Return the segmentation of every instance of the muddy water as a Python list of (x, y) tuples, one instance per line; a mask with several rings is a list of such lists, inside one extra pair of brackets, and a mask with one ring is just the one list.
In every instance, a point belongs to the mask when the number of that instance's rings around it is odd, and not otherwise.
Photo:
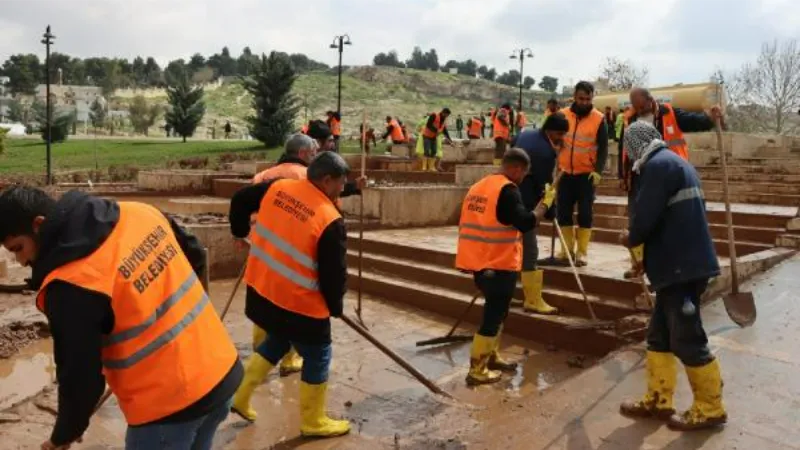
[(55, 366), (52, 355), (52, 340), (39, 340), (24, 347), (13, 358), (0, 360), (0, 412), (23, 400), (38, 394), (41, 390), (55, 381)]

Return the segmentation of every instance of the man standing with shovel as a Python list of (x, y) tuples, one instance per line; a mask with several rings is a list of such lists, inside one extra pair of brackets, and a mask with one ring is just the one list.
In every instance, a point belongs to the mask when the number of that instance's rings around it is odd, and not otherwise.
[[(631, 206), (633, 213), (629, 231), (622, 236), (623, 244), (629, 248), (644, 244), (644, 269), (657, 294), (647, 336), (647, 392), (641, 400), (624, 402), (620, 407), (621, 414), (632, 417), (653, 417), (667, 421), (670, 428), (683, 431), (702, 429), (724, 424), (728, 418), (722, 401), (722, 383), (719, 363), (708, 349), (708, 340), (701, 321), (699, 303), (710, 279), (718, 275), (720, 270), (708, 224), (700, 180), (693, 166), (671, 151), (653, 126), (644, 122), (635, 122), (629, 126), (624, 135), (624, 144), (631, 157), (638, 180), (637, 196)], [(694, 401), (689, 411), (675, 415), (673, 397), (677, 382), (676, 356), (684, 364), (694, 395)]]

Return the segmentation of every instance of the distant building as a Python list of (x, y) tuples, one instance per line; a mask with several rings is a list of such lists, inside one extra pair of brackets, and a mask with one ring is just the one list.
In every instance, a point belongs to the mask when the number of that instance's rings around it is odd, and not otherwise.
[[(89, 120), (89, 113), (92, 103), (97, 99), (102, 97), (102, 88), (95, 86), (50, 85), (50, 90), (55, 110), (64, 111), (72, 109), (76, 112), (76, 119), (80, 122), (85, 122)], [(46, 85), (42, 84), (37, 86), (36, 93), (36, 99), (42, 101), (46, 101)]]

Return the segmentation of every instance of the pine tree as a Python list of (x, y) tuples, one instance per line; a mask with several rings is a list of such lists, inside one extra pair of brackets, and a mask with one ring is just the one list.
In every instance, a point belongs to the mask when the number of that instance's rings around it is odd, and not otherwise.
[(274, 147), (282, 145), (287, 135), (293, 131), (295, 118), (300, 108), (296, 96), (291, 93), (293, 85), (297, 77), (296, 72), (288, 56), (272, 51), (269, 57), (262, 55), (259, 63), (252, 67), (252, 75), (243, 79), (244, 88), (252, 95), (252, 103), (255, 115), (247, 117), (251, 136), (262, 142), (268, 147)]
[(165, 115), (166, 123), (170, 125), (176, 134), (183, 137), (183, 142), (186, 142), (187, 137), (191, 137), (202, 119), (206, 111), (206, 107), (203, 100), (204, 92), (202, 88), (192, 88), (189, 83), (188, 78), (184, 76), (173, 85), (167, 88), (168, 101), (170, 108)]

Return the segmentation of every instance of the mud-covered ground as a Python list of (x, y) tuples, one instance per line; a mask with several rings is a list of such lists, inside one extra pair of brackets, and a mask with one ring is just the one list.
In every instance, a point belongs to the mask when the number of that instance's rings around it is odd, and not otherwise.
[[(253, 402), (260, 415), (256, 424), (248, 425), (233, 415), (219, 429), (215, 448), (235, 450), (270, 449), (470, 449), (468, 434), (488, 418), (493, 407), (516, 409), (527, 395), (538, 395), (564, 380), (579, 374), (583, 370), (570, 364), (578, 355), (555, 348), (509, 338), (503, 340), (504, 354), (522, 364), (517, 373), (492, 386), (469, 388), (464, 383), (469, 357), (469, 343), (430, 348), (416, 348), (417, 341), (445, 335), (453, 319), (432, 316), (365, 297), (364, 318), (372, 333), (455, 397), (453, 401), (433, 394), (340, 320), (334, 320), (334, 358), (331, 370), (328, 405), (332, 416), (349, 418), (354, 429), (349, 436), (330, 440), (306, 440), (299, 437), (298, 374), (283, 378), (274, 373), (256, 392)], [(0, 382), (0, 399), (6, 386), (17, 392), (32, 384), (41, 386), (24, 401), (6, 402), (16, 406), (0, 408), (0, 449), (34, 449), (49, 436), (57, 407), (52, 363), (46, 338), (6, 361), (16, 365), (7, 370), (0, 363), (0, 374), (9, 373)], [(126, 425), (113, 396), (93, 419), (82, 444), (74, 448), (109, 449), (122, 448)], [(239, 292), (225, 322), (243, 358), (250, 354), (251, 325), (243, 315), (244, 294)], [(232, 279), (212, 283), (211, 294), (217, 310), (221, 310), (233, 286)], [(356, 295), (349, 295), (347, 313), (352, 315)], [(17, 366), (23, 366), (25, 377), (13, 379)]]

